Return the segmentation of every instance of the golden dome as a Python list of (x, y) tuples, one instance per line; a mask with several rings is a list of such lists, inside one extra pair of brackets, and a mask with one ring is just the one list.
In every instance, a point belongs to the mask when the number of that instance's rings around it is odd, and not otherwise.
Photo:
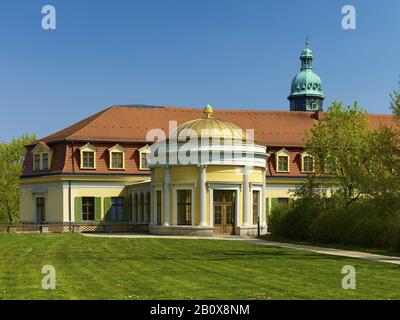
[(211, 105), (207, 104), (203, 111), (204, 116), (202, 119), (198, 119), (186, 122), (179, 126), (176, 131), (176, 135), (178, 139), (181, 138), (197, 136), (198, 138), (205, 137), (225, 139), (240, 140), (245, 141), (247, 136), (246, 131), (242, 129), (238, 126), (232, 123), (214, 118), (213, 115), (213, 110)]

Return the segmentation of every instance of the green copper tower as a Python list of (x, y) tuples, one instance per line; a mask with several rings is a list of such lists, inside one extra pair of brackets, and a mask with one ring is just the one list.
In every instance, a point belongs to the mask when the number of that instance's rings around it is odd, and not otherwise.
[(291, 86), (291, 93), (288, 98), (290, 102), (290, 111), (322, 111), (323, 105), (323, 101), (325, 97), (322, 90), (322, 82), (320, 78), (313, 70), (312, 64), (314, 59), (312, 50), (309, 48), (308, 37), (306, 43), (306, 47), (303, 51), (300, 57), (301, 63), (301, 71), (293, 78)]

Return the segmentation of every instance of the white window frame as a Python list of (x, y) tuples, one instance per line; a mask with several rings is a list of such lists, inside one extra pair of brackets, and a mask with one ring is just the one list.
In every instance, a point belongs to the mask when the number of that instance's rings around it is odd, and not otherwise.
[(177, 216), (177, 191), (180, 190), (190, 190), (191, 192), (192, 201), (191, 206), (191, 226), (195, 226), (195, 185), (193, 184), (184, 184), (180, 185), (174, 185), (172, 186), (173, 198), (173, 212), (172, 216), (173, 220), (173, 226), (186, 227), (190, 225), (178, 225)]
[[(276, 168), (275, 168), (277, 173), (290, 173), (290, 166), (291, 152), (284, 148), (275, 153), (276, 159), (275, 157), (276, 164)], [(279, 170), (279, 157), (286, 157), (288, 160), (288, 169), (287, 171), (283, 170)]]
[[(315, 159), (312, 155), (307, 152), (303, 152), (302, 154), (301, 152), (301, 172), (304, 173), (315, 173)], [(304, 161), (305, 157), (311, 157), (313, 162), (313, 170), (311, 171), (306, 171), (304, 168)]]
[[(46, 143), (42, 142), (38, 142), (31, 152), (32, 154), (32, 169), (33, 171), (37, 171), (50, 170), (52, 161), (53, 151), (50, 147), (48, 147)], [(44, 163), (44, 154), (47, 154), (48, 158), (48, 166), (45, 170), (43, 165)], [(39, 157), (39, 168), (35, 168), (35, 156), (38, 155)]]
[[(109, 153), (109, 169), (112, 170), (125, 170), (125, 148), (124, 148), (118, 144), (117, 144), (112, 147), (108, 149)], [(117, 153), (122, 154), (122, 168), (119, 168), (113, 167), (112, 158), (113, 153)]]
[(151, 169), (149, 168), (143, 168), (142, 163), (142, 154), (150, 154), (151, 152), (149, 145), (147, 145), (143, 147), (139, 149), (138, 148), (139, 156), (139, 170), (144, 171), (148, 171)]
[[(79, 148), (80, 152), (80, 169), (83, 170), (96, 170), (96, 147), (92, 145), (89, 143), (88, 143), (83, 146)], [(87, 167), (83, 166), (83, 152), (92, 152), (94, 156), (94, 166), (92, 167)]]

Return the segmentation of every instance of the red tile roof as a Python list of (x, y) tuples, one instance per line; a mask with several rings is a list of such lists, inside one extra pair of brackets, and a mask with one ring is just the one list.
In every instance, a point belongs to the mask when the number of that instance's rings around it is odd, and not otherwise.
[[(203, 117), (202, 109), (167, 107), (112, 106), (67, 128), (55, 133), (40, 140), (48, 143), (58, 141), (101, 141), (124, 142), (146, 142), (146, 134), (150, 129), (157, 128), (163, 129), (168, 134), (168, 121), (177, 121), (178, 125), (184, 122)], [(214, 110), (214, 117), (220, 119), (234, 123), (244, 129), (254, 129), (256, 142), (266, 146), (299, 147), (304, 144), (305, 132), (318, 122), (316, 113), (308, 112), (273, 111), (255, 110)], [(387, 115), (369, 114), (371, 128), (377, 128), (382, 125), (394, 126), (392, 115)]]

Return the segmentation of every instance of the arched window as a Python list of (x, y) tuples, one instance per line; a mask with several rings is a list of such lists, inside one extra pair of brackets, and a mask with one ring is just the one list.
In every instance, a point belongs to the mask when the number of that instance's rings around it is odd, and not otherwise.
[(134, 215), (133, 213), (134, 218), (134, 222), (138, 222), (139, 218), (138, 220), (138, 211), (139, 213), (138, 206), (138, 197), (137, 193), (135, 193), (134, 198), (134, 206), (133, 204), (134, 210)]
[(150, 222), (150, 205), (151, 201), (150, 192), (147, 192), (146, 195), (146, 200), (145, 204), (146, 212), (146, 217), (145, 221), (148, 222)]
[(144, 194), (142, 193), (140, 194), (139, 207), (139, 220), (140, 222), (144, 222)]

